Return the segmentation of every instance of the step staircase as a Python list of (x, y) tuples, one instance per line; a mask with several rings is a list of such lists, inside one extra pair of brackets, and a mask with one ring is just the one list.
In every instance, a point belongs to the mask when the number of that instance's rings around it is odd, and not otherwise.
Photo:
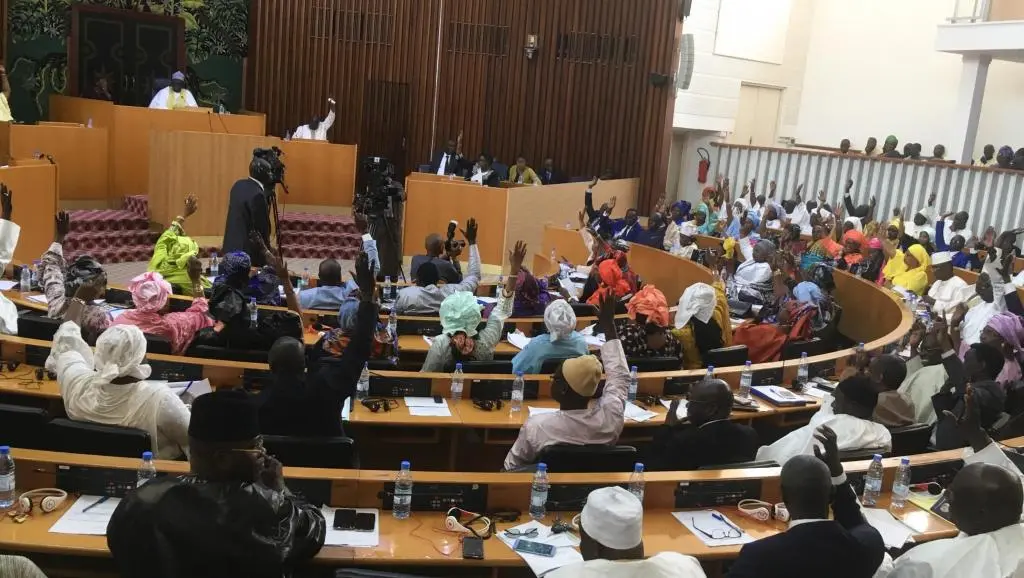
[(279, 239), (286, 258), (296, 258), (354, 260), (361, 250), (361, 235), (356, 226), (352, 217), (298, 212), (283, 212), (280, 215)]

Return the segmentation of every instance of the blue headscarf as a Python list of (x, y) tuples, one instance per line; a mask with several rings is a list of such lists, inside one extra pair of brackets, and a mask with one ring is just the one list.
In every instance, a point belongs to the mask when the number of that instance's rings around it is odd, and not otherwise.
[(687, 220), (691, 209), (691, 204), (684, 200), (679, 200), (671, 206), (674, 208), (678, 208), (681, 216), (673, 221), (678, 225)]
[(247, 253), (240, 251), (235, 251), (225, 255), (220, 263), (218, 274), (214, 282), (218, 284), (224, 283), (228, 278), (243, 271), (248, 272), (251, 267), (251, 259)]
[(808, 303), (816, 305), (820, 304), (824, 297), (820, 288), (814, 283), (809, 281), (805, 281), (800, 283), (794, 288), (793, 293), (794, 297), (799, 301), (803, 303)]

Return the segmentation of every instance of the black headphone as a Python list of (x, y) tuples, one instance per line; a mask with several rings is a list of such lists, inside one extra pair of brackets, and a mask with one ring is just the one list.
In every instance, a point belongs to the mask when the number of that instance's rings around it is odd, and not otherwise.
[(388, 412), (399, 407), (398, 401), (384, 398), (369, 398), (361, 400), (361, 404), (372, 412), (377, 413), (381, 411)]
[(473, 402), (474, 406), (482, 410), (487, 411), (492, 411), (501, 410), (503, 406), (501, 399), (495, 400), (486, 400), (474, 399)]

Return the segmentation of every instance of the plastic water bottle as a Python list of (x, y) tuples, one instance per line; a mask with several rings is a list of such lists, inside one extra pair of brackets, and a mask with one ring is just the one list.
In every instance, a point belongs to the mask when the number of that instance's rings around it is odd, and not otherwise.
[(532, 484), (529, 512), (531, 519), (540, 520), (544, 518), (546, 514), (546, 504), (548, 496), (549, 484), (546, 463), (537, 463), (536, 470)]
[(211, 276), (215, 277), (219, 275), (219, 261), (217, 253), (213, 252), (211, 254), (209, 267)]
[(635, 365), (630, 368), (630, 371), (628, 393), (627, 399), (631, 402), (636, 400), (638, 388), (638, 369)]
[(311, 276), (308, 267), (305, 267), (302, 275), (301, 280), (303, 290), (310, 288), (311, 284)]
[(892, 488), (891, 507), (898, 509), (903, 509), (909, 495), (911, 475), (909, 458), (905, 457), (901, 459), (901, 463), (896, 473)]
[(16, 496), (15, 491), (16, 484), (15, 475), (15, 465), (13, 457), (10, 454), (10, 448), (7, 446), (0, 446), (0, 511), (9, 509), (14, 505)]
[(495, 297), (500, 298), (503, 286), (504, 286), (504, 275), (499, 275), (498, 281), (497, 285), (495, 289)]
[(640, 502), (642, 503), (644, 499), (645, 486), (644, 469), (644, 465), (641, 463), (635, 463), (634, 470), (630, 477), (628, 491), (637, 497)]
[(855, 353), (859, 354), (864, 352), (865, 350), (865, 344), (861, 342), (856, 345), (855, 349)]
[(257, 327), (258, 323), (258, 308), (256, 298), (252, 297), (248, 306), (251, 327)]
[(143, 485), (157, 477), (157, 471), (153, 461), (153, 452), (147, 451), (142, 453), (142, 460), (137, 470), (137, 479), (136, 488), (142, 487)]
[(715, 379), (714, 374), (714, 369), (715, 369), (713, 365), (708, 365), (704, 381), (710, 381)]
[(388, 330), (393, 339), (397, 339), (398, 315), (395, 307), (392, 307), (389, 314), (388, 321)]
[(369, 394), (370, 378), (370, 373), (368, 367), (368, 363), (365, 363), (357, 382), (356, 395), (357, 400), (362, 400), (367, 398)]
[(93, 119), (90, 117), (87, 122), (87, 128), (93, 128)]
[(31, 291), (32, 285), (32, 273), (29, 266), (23, 266), (21, 270), (20, 279), (20, 291), (23, 293), (27, 293)]
[(400, 470), (396, 476), (393, 505), (393, 518), (403, 520), (410, 518), (413, 486), (413, 481), (409, 461), (402, 461)]
[(807, 387), (809, 380), (809, 366), (807, 352), (802, 352), (799, 366), (798, 367), (796, 380), (801, 389), (803, 389)]
[(41, 260), (37, 259), (33, 261), (33, 265), (31, 271), (31, 278), (33, 287), (42, 285), (42, 265)]
[(753, 377), (752, 365), (750, 361), (746, 361), (745, 366), (741, 374), (739, 386), (739, 397), (745, 399), (749, 399), (750, 397)]
[(390, 276), (385, 276), (383, 291), (383, 300), (388, 301), (392, 299), (392, 281)]
[(452, 377), (450, 394), (451, 392), (451, 398), (453, 402), (458, 402), (462, 399), (464, 380), (463, 367), (461, 363), (457, 363)]
[(558, 261), (556, 248), (553, 247), (550, 254), (550, 261), (553, 266), (557, 264)]
[(872, 507), (876, 505), (881, 495), (883, 475), (882, 456), (879, 454), (874, 454), (872, 462), (864, 479), (864, 489), (862, 499), (863, 505)]
[(514, 413), (522, 411), (522, 405), (524, 400), (525, 384), (523, 376), (523, 372), (520, 371), (515, 373), (511, 394), (510, 412)]

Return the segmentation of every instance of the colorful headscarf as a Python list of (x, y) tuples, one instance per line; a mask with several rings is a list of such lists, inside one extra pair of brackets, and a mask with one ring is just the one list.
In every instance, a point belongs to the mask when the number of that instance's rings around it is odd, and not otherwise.
[(517, 317), (535, 316), (543, 314), (545, 307), (551, 299), (544, 286), (529, 272), (521, 270), (517, 277), (512, 316)]
[(890, 279), (894, 287), (898, 286), (919, 295), (924, 295), (928, 285), (928, 272), (930, 271), (931, 261), (926, 249), (921, 244), (913, 244), (906, 250), (918, 261), (918, 265), (912, 269), (908, 269), (903, 259), (903, 253), (899, 252), (886, 265), (884, 270), (886, 279)]
[(225, 255), (219, 266), (219, 274), (215, 280), (216, 285), (225, 282), (228, 278), (240, 273), (243, 271), (248, 272), (251, 268), (251, 259), (247, 253), (240, 251), (235, 251)]
[(842, 239), (844, 245), (850, 240), (858, 245), (858, 252), (844, 254), (843, 258), (847, 265), (852, 265), (858, 263), (863, 260), (863, 256), (859, 250), (865, 244), (865, 236), (858, 230), (854, 229), (846, 232), (843, 236)]
[(898, 140), (896, 136), (894, 135), (890, 135), (885, 138), (884, 144), (889, 146), (896, 147), (898, 144)]
[[(688, 219), (691, 208), (691, 204), (688, 202), (683, 200), (679, 200), (671, 206), (675, 208), (678, 208), (680, 213), (680, 217), (674, 220), (677, 225)], [(1012, 150), (1011, 155), (1012, 157)]]
[(65, 295), (70, 297), (74, 296), (80, 286), (97, 277), (105, 274), (102, 265), (95, 259), (88, 255), (81, 255), (72, 262), (67, 268), (65, 276)]
[(258, 304), (265, 305), (281, 305), (281, 296), (278, 288), (285, 282), (290, 282), (290, 280), (282, 280), (278, 275), (274, 268), (267, 266), (259, 269), (256, 274), (249, 279), (249, 283), (247, 291), (247, 296), (256, 298)]
[(815, 283), (809, 281), (805, 281), (796, 285), (793, 291), (793, 296), (799, 301), (805, 303), (810, 303), (816, 305), (820, 303), (824, 298), (822, 291)]
[(154, 272), (147, 272), (132, 279), (129, 289), (136, 309), (142, 312), (151, 313), (159, 312), (166, 304), (172, 291), (171, 285), (165, 281), (160, 273)]
[(1004, 312), (996, 315), (989, 319), (988, 325), (1000, 335), (1006, 343), (1012, 347), (1014, 351), (1019, 353), (1024, 346), (1024, 324), (1019, 316), (1013, 313), (1008, 313)]
[(868, 243), (868, 249), (879, 250), (883, 249), (883, 245), (881, 241), (877, 238), (871, 238)]
[(458, 291), (445, 298), (440, 307), (439, 313), (441, 320), (443, 334), (450, 336), (460, 332), (464, 333), (469, 337), (476, 336), (478, 327), (482, 320), (481, 309), (474, 295), (467, 291)]
[(599, 287), (587, 301), (590, 305), (598, 305), (605, 294), (611, 293), (616, 299), (620, 299), (631, 292), (630, 284), (626, 279), (622, 269), (617, 260), (611, 259), (607, 259), (598, 264), (598, 269)]
[(627, 310), (631, 318), (635, 320), (638, 315), (643, 315), (647, 318), (647, 322), (664, 328), (669, 326), (669, 310), (666, 298), (663, 293), (653, 285), (647, 285), (634, 295), (627, 305)]

